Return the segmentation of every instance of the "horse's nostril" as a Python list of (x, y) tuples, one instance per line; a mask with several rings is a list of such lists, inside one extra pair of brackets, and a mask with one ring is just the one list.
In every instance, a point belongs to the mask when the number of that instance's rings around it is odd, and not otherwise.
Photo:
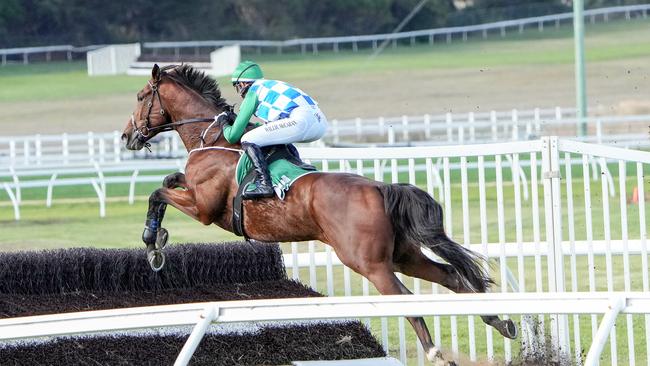
[(128, 137), (124, 132), (121, 137), (121, 140), (126, 140)]

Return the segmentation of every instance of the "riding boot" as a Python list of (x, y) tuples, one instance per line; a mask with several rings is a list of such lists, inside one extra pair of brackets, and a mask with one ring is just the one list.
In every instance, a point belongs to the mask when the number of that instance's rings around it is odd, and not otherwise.
[(255, 189), (251, 190), (244, 190), (242, 194), (244, 199), (252, 199), (270, 197), (274, 196), (274, 192), (268, 169), (267, 163), (259, 146), (251, 143), (243, 143), (242, 147), (248, 156), (254, 167), (256, 175), (253, 183), (255, 184)]

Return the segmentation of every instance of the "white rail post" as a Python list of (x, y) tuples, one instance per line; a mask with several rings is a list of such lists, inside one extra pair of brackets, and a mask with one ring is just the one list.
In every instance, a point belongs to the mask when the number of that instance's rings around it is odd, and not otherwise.
[(390, 145), (394, 145), (395, 143), (395, 133), (393, 125), (389, 125), (388, 128), (388, 144)]
[(15, 140), (12, 139), (9, 143), (9, 151), (10, 161), (10, 165), (15, 165), (16, 159), (16, 145)]
[(402, 117), (402, 129), (403, 129), (402, 133), (404, 142), (408, 142), (409, 140), (409, 121), (408, 116), (404, 115)]
[(46, 203), (46, 207), (51, 207), (52, 203), (53, 191), (53, 187), (57, 177), (57, 173), (54, 173), (51, 177), (48, 184), (47, 191)]
[(332, 126), (333, 142), (336, 144), (338, 144), (340, 140), (339, 137), (339, 130), (338, 121), (337, 119), (333, 119), (332, 122)]
[[(560, 179), (561, 181), (558, 141), (557, 137), (542, 137), (543, 144), (542, 159), (542, 176), (543, 180), (546, 234), (546, 240), (548, 244), (547, 262), (549, 292), (565, 292), (565, 283), (562, 244), (562, 212)], [(570, 350), (568, 328), (568, 318), (564, 315), (551, 315), (551, 333), (552, 343), (557, 355), (569, 354)]]
[(540, 109), (539, 108), (535, 108), (534, 113), (534, 118), (535, 132), (537, 136), (539, 136), (541, 131), (540, 111)]
[(605, 313), (603, 319), (602, 319), (587, 355), (584, 366), (595, 366), (599, 364), (599, 359), (607, 339), (615, 323), (617, 316), (626, 306), (626, 298), (622, 295), (615, 295), (610, 300), (609, 308)]
[(361, 142), (362, 136), (362, 129), (361, 118), (357, 117), (356, 119), (355, 117), (355, 122), (356, 140), (357, 142)]
[(214, 304), (209, 304), (201, 315), (199, 320), (187, 340), (177, 358), (173, 366), (183, 366), (187, 365), (199, 344), (203, 338), (210, 324), (218, 318), (219, 308)]
[(69, 144), (68, 137), (67, 133), (63, 133), (62, 136), (62, 147), (63, 163), (68, 165), (69, 161)]
[(130, 181), (129, 190), (129, 196), (128, 201), (131, 206), (134, 203), (135, 191), (135, 186), (137, 177), (139, 173), (139, 169), (135, 169), (132, 174)]
[(518, 131), (519, 126), (518, 111), (514, 108), (511, 113), (512, 123), (512, 141), (518, 141), (519, 139), (519, 129)]
[(99, 139), (99, 160), (102, 164), (103, 163), (105, 162), (106, 150), (105, 142), (104, 138), (100, 136)]
[(39, 133), (35, 137), (35, 146), (36, 164), (41, 166), (42, 162), (42, 143), (41, 138)]
[(475, 117), (474, 112), (469, 112), (468, 117), (469, 126), (470, 142), (475, 142)]
[(22, 203), (21, 190), (19, 179), (19, 178), (13, 166), (10, 166), (9, 171), (12, 176), (12, 180), (13, 180), (16, 192), (16, 193), (15, 197), (18, 203)]
[(88, 132), (87, 145), (88, 143), (88, 152), (89, 160), (91, 163), (94, 159), (94, 154), (95, 150), (94, 145), (94, 139), (93, 132)]
[(14, 216), (16, 221), (20, 221), (20, 215), (19, 202), (16, 198), (11, 189), (11, 188), (8, 183), (4, 182), (3, 185), (12, 203), (14, 210)]
[(25, 165), (29, 165), (30, 163), (30, 147), (28, 139), (25, 139), (23, 142), (23, 147), (24, 163)]
[(98, 196), (100, 213), (99, 214), (101, 218), (105, 217), (105, 196), (100, 186), (95, 178), (91, 179), (91, 183), (97, 195)]
[(429, 114), (425, 114), (424, 118), (425, 136), (426, 140), (430, 139), (431, 135), (431, 125), (430, 116)]
[(446, 115), (447, 136), (447, 141), (450, 145), (453, 141), (453, 137), (452, 122), (452, 116), (450, 112), (447, 112)]
[(498, 140), (498, 135), (497, 118), (496, 111), (492, 110), (490, 113), (491, 128), (492, 138), (493, 142)]
[(120, 162), (121, 158), (120, 153), (120, 135), (118, 131), (114, 131), (113, 134), (113, 160), (116, 162)]

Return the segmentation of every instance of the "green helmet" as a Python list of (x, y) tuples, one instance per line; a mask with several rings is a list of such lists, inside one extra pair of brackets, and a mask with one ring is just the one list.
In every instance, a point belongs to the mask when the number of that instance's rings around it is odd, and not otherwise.
[(263, 73), (259, 65), (254, 62), (250, 61), (244, 61), (239, 64), (235, 69), (231, 77), (232, 84), (239, 82), (247, 82), (252, 81), (263, 78)]

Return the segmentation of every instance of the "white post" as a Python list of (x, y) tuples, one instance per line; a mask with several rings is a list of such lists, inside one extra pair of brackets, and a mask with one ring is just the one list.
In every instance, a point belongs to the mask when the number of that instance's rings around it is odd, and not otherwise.
[(12, 139), (9, 143), (9, 149), (10, 161), (10, 165), (15, 165), (16, 159), (16, 145), (15, 140)]
[(534, 113), (534, 121), (535, 127), (536, 137), (539, 137), (540, 135), (541, 127), (540, 114), (540, 110), (539, 108), (535, 108)]
[(42, 143), (41, 139), (40, 134), (37, 134), (35, 137), (35, 143), (36, 157), (36, 161), (37, 165), (41, 165), (42, 163)]
[(592, 344), (589, 350), (585, 361), (584, 366), (597, 366), (599, 363), (599, 359), (607, 339), (615, 323), (617, 317), (620, 311), (624, 309), (626, 300), (622, 295), (611, 297), (610, 302), (609, 310), (605, 313), (592, 342)]
[(385, 130), (385, 120), (383, 116), (378, 118), (378, 122), (380, 134), (382, 136), (384, 136), (386, 131)]
[(95, 150), (94, 145), (94, 139), (93, 132), (88, 132), (88, 137), (87, 141), (88, 145), (88, 152), (89, 160), (91, 163), (94, 159), (94, 154)]
[(121, 159), (120, 152), (120, 135), (118, 131), (114, 131), (113, 134), (113, 160), (118, 163)]
[(475, 119), (474, 112), (469, 112), (468, 118), (469, 126), (470, 142), (475, 142)]
[(452, 122), (452, 116), (450, 112), (447, 112), (446, 115), (447, 136), (447, 141), (449, 144), (453, 143), (453, 139)]
[(99, 140), (99, 159), (101, 163), (104, 163), (105, 159), (106, 151), (105, 145), (105, 141), (103, 137), (100, 137)]
[(514, 141), (518, 141), (519, 139), (518, 122), (518, 113), (516, 109), (512, 109), (512, 140)]
[(3, 185), (12, 203), (14, 210), (15, 221), (20, 221), (20, 217), (19, 202), (14, 195), (8, 183), (4, 182)]
[(29, 158), (30, 152), (30, 148), (28, 139), (25, 139), (23, 142), (23, 147), (24, 163), (25, 165), (29, 165), (30, 161), (30, 156)]
[(219, 312), (218, 307), (214, 304), (209, 304), (200, 316), (200, 318), (187, 340), (177, 358), (173, 366), (183, 366), (187, 365), (206, 332), (211, 323), (217, 319)]
[(355, 118), (356, 139), (357, 142), (361, 142), (362, 135), (362, 131), (361, 118), (357, 117), (358, 118)]
[(21, 198), (21, 189), (19, 179), (17, 174), (13, 166), (10, 166), (9, 169), (10, 174), (12, 174), (12, 177), (16, 191), (16, 199), (18, 203), (21, 203), (22, 199)]
[(395, 134), (394, 129), (392, 125), (389, 125), (388, 130), (388, 144), (390, 145), (394, 145), (395, 143)]
[(97, 182), (97, 180), (93, 178), (91, 182), (92, 185), (98, 197), (100, 208), (100, 217), (105, 217), (105, 192), (103, 192), (100, 186)]
[(135, 169), (131, 177), (129, 188), (129, 196), (128, 201), (131, 206), (134, 203), (135, 189), (136, 180), (139, 173), (139, 169)]
[(496, 111), (492, 110), (490, 114), (491, 128), (492, 135), (492, 139), (493, 141), (497, 141), (498, 140), (498, 136), (497, 121)]
[(403, 130), (402, 132), (404, 141), (407, 142), (409, 141), (409, 129), (408, 122), (409, 124), (408, 117), (409, 116), (403, 115), (402, 118), (402, 126)]
[(69, 144), (68, 137), (67, 133), (63, 133), (62, 136), (62, 149), (63, 161), (64, 165), (69, 163), (69, 158), (68, 160), (69, 154)]
[(430, 139), (431, 135), (431, 125), (430, 116), (429, 114), (425, 114), (424, 118), (425, 136), (426, 140)]
[(51, 177), (47, 188), (46, 207), (51, 207), (53, 198), (53, 188), (55, 181), (57, 177), (57, 173), (54, 173)]

